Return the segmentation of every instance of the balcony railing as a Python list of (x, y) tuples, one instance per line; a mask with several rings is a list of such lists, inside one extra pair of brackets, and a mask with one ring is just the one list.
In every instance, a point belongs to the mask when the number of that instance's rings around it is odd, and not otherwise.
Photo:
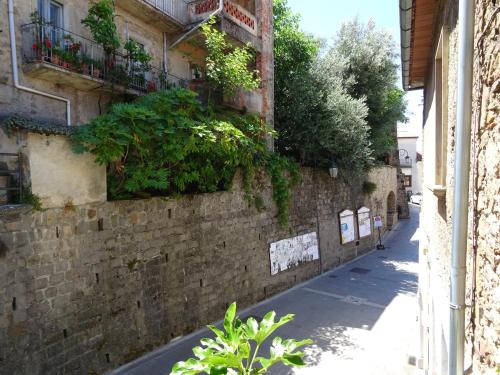
[(192, 23), (207, 17), (208, 14), (216, 10), (219, 4), (219, 1), (224, 1), (223, 13), (227, 18), (252, 34), (256, 36), (258, 32), (257, 27), (258, 23), (256, 17), (250, 12), (243, 7), (229, 0), (201, 0), (190, 3), (188, 12)]
[(147, 3), (158, 9), (182, 25), (185, 25), (189, 23), (188, 9), (188, 5), (182, 0), (143, 0)]
[(23, 58), (25, 63), (41, 63), (82, 75), (89, 79), (102, 81), (107, 84), (116, 85), (126, 89), (141, 92), (149, 92), (176, 86), (185, 86), (185, 82), (181, 79), (169, 75), (159, 69), (144, 65), (130, 59), (126, 55), (119, 53), (110, 56), (106, 54), (102, 46), (91, 40), (66, 30), (46, 24), (39, 24), (33, 23), (22, 26), (23, 50)]

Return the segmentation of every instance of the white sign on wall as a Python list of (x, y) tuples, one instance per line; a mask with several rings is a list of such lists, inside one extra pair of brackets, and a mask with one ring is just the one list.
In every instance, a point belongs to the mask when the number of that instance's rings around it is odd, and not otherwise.
[(372, 233), (371, 226), (370, 213), (370, 209), (366, 207), (362, 207), (357, 211), (358, 223), (358, 228), (359, 238), (363, 238), (371, 235)]
[(307, 234), (275, 242), (270, 244), (270, 255), (271, 275), (275, 275), (283, 271), (296, 266), (303, 262), (307, 262), (319, 259), (319, 254), (318, 241), (316, 232), (312, 232)]
[(341, 243), (344, 244), (351, 242), (355, 240), (354, 221), (354, 212), (349, 210), (344, 210), (339, 214), (340, 220), (340, 225)]

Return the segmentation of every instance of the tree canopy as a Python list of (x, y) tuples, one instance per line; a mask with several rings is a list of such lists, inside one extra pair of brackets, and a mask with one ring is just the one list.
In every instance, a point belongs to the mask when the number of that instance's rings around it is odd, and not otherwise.
[(369, 169), (376, 158), (380, 160), (395, 147), (393, 132), (397, 121), (404, 121), (405, 104), (402, 91), (396, 87), (397, 71), (395, 45), (390, 35), (377, 30), (372, 22), (364, 25), (355, 20), (344, 24), (330, 46), (326, 47), (324, 42), (300, 30), (300, 17), (292, 12), (286, 0), (276, 0), (274, 4), (275, 42), (275, 127), (279, 134), (276, 145), (279, 152), (292, 156), (307, 165), (328, 167), (334, 162), (345, 171), (360, 173)]

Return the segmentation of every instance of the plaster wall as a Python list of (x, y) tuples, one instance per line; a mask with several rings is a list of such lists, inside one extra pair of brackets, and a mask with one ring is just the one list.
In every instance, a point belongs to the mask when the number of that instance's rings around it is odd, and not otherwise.
[(71, 149), (71, 145), (67, 137), (54, 135), (47, 136), (30, 132), (27, 136), (27, 156), (29, 160), (29, 165), (31, 185), (31, 191), (41, 199), (42, 207), (47, 208), (70, 206), (106, 201), (106, 167), (95, 164), (94, 157), (90, 154), (77, 155)]

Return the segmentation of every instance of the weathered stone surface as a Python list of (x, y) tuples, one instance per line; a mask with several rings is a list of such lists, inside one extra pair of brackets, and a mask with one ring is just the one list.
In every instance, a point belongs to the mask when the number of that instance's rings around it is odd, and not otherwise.
[[(500, 187), (500, 53), (498, 41), (500, 26), (500, 13), (497, 2), (488, 0), (475, 0), (475, 22), (472, 131), (469, 207), (469, 234), (467, 258), (466, 303), (466, 344), (465, 365), (474, 374), (494, 374), (500, 366)], [(446, 373), (448, 363), (447, 342), (449, 322), (449, 286), (455, 156), (455, 139), (457, 88), (458, 38), (458, 1), (450, 1), (441, 7), (437, 18), (439, 23), (434, 42), (436, 47), (441, 27), (448, 44), (448, 63), (446, 67), (448, 76), (448, 127), (446, 193), (444, 197), (439, 197), (426, 188), (424, 192), (421, 226), (422, 226), (420, 287), (422, 332), (430, 332), (423, 337), (423, 353), (431, 353), (425, 366), (429, 371), (438, 374)], [(426, 104), (424, 110), (425, 123), (424, 132), (424, 185), (431, 186), (434, 180), (433, 159), (434, 136), (433, 131), (435, 109), (433, 78), (430, 74), (425, 89)]]
[[(0, 374), (17, 375), (102, 373), (208, 323), (220, 319), (229, 303), (236, 301), (242, 308), (277, 293), (357, 256), (372, 248), (376, 240), (374, 236), (340, 246), (338, 213), (347, 208), (354, 210), (362, 206), (370, 207), (373, 213), (385, 215), (387, 196), (396, 189), (396, 169), (387, 167), (374, 171), (370, 178), (378, 187), (371, 197), (365, 197), (321, 171), (303, 169), (303, 181), (296, 187), (291, 204), (288, 229), (279, 226), (268, 179), (264, 179), (261, 190), (267, 210), (260, 212), (246, 202), (238, 178), (232, 191), (170, 199), (157, 198), (146, 200), (112, 202), (80, 206), (72, 210), (54, 209), (22, 215), (10, 232), (3, 224), (0, 236), (8, 246), (0, 262)], [(271, 277), (269, 243), (311, 232), (318, 232), (321, 259), (304, 263)], [(16, 251), (14, 239), (20, 235), (26, 238), (24, 247), (30, 248), (33, 253)], [(103, 218), (103, 230), (97, 230), (97, 222)]]

